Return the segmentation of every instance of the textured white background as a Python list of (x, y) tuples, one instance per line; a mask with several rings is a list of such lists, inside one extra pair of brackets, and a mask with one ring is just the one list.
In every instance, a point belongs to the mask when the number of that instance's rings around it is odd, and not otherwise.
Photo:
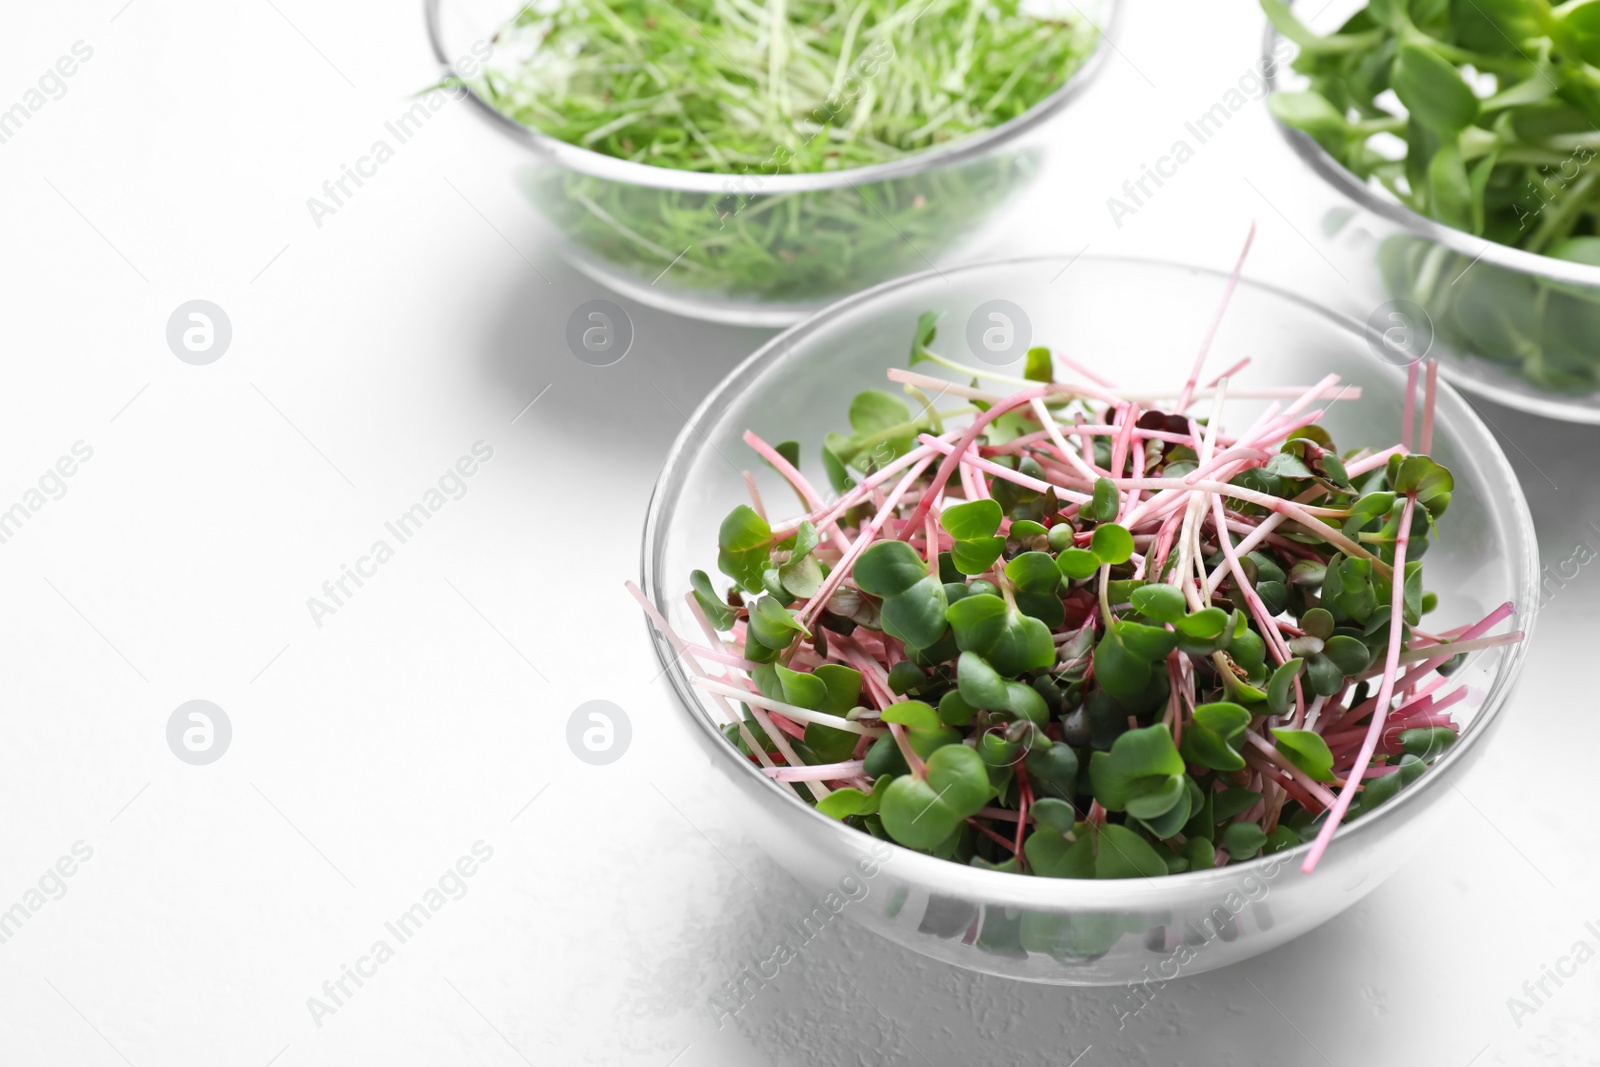
[[(95, 54), (0, 152), (0, 509), (11, 504), (80, 439), (94, 455), (0, 552), (0, 910), (12, 905), (80, 839), (94, 854), (0, 951), (0, 1065), (519, 1064), (1070, 1064), (1467, 1064), (1600, 1063), (1600, 961), (1591, 962), (1519, 1029), (1505, 1002), (1600, 921), (1591, 783), (1599, 732), (1584, 671), (1600, 632), (1592, 567), (1553, 599), (1508, 725), (1454, 804), (1454, 822), (1391, 882), (1332, 924), (1254, 963), (1168, 987), (1157, 1004), (1119, 1032), (1112, 992), (1031, 987), (944, 969), (836, 923), (729, 1025), (715, 1028), (705, 1000), (804, 899), (740, 832), (733, 803), (703, 778), (620, 583), (636, 571), (638, 529), (660, 457), (699, 397), (768, 333), (706, 326), (629, 304), (638, 339), (622, 364), (596, 370), (572, 358), (561, 337), (570, 310), (602, 292), (544, 249), (509, 180), (514, 149), (458, 104), (444, 110), (320, 230), (304, 204), (435, 76), (415, 2), (96, 0), (0, 7), (0, 108), (9, 107), (79, 39)], [(1253, 64), (1261, 21), (1252, 3), (1133, 0), (1104, 74), (1061, 129), (1071, 164), (1014, 238), (1016, 252), (1136, 252), (1227, 266), (1250, 219), (1263, 227), (1251, 272), (1345, 304), (1341, 281), (1288, 222), (1312, 192), (1253, 104), (1119, 230), (1104, 202)], [(1565, 559), (1600, 511), (1591, 465), (1599, 435), (1490, 408), (1531, 500), (1547, 560)], [(305, 603), (480, 439), (495, 452), (454, 500), (319, 629)], [(494, 855), (427, 927), (319, 1027), (305, 1004), (480, 839)], [(163, 339), (169, 313), (197, 296), (225, 307), (235, 334), (227, 355), (207, 368), (179, 363)], [(207, 768), (174, 759), (163, 734), (173, 708), (194, 697), (218, 702), (234, 723), (231, 750)], [(571, 709), (602, 697), (632, 716), (633, 748), (609, 768), (580, 764), (563, 741)]]

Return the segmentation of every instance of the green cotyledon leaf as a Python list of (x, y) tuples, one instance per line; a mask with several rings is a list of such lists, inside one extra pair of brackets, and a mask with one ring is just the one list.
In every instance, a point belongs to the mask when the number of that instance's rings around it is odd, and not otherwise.
[(973, 652), (981, 656), (1002, 676), (1015, 677), (1026, 672), (1049, 668), (1055, 662), (1055, 647), (1049, 628), (1036, 619), (1008, 606), (1002, 598), (988, 594), (967, 597), (949, 607), (945, 614), (954, 633), (957, 647), (963, 652)]
[(719, 546), (718, 569), (736, 581), (749, 592), (756, 593), (763, 591), (762, 573), (770, 559), (772, 532), (766, 520), (747, 505), (739, 505), (724, 519), (719, 531)]
[(1394, 91), (1413, 119), (1434, 130), (1459, 131), (1471, 125), (1479, 116), (1480, 102), (1455, 65), (1424, 45), (1406, 41), (1398, 47), (1391, 76)]
[(1032, 870), (1044, 877), (1110, 879), (1140, 877), (1158, 877), (1167, 873), (1167, 866), (1149, 843), (1129, 829), (1112, 823), (1093, 828), (1089, 823), (1079, 823), (1074, 826), (1072, 842), (1052, 828), (1042, 826), (1031, 834), (1023, 846)]
[(882, 797), (880, 812), (884, 828), (894, 840), (905, 846), (926, 851), (938, 847), (990, 798), (992, 788), (984, 762), (977, 752), (962, 745), (948, 745), (938, 749), (927, 759), (925, 777), (905, 775), (895, 778)]
[[(1116, 739), (1109, 752), (1093, 752), (1090, 762), (1091, 780), (1096, 798), (1108, 811), (1128, 811), (1130, 801), (1155, 796), (1170, 800), (1166, 807), (1174, 806), (1181, 797), (1185, 764), (1164, 722), (1149, 727), (1127, 730)], [(1173, 779), (1178, 779), (1176, 787), (1170, 784)], [(1153, 817), (1156, 811), (1140, 817)]]

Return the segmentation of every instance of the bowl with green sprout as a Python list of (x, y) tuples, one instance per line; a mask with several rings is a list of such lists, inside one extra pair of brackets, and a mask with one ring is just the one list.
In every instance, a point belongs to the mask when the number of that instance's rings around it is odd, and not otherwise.
[[(1012, 260), (902, 278), (841, 303), (777, 337), (733, 372), (696, 412), (668, 455), (646, 518), (641, 581), (630, 589), (645, 614), (684, 726), (711, 761), (674, 761), (678, 774), (721, 778), (724, 808), (746, 816), (748, 840), (723, 846), (738, 865), (744, 848), (766, 850), (829, 910), (922, 954), (981, 972), (1065, 985), (1159, 984), (1244, 960), (1302, 934), (1359, 900), (1427, 840), (1505, 712), (1537, 612), (1538, 555), (1526, 503), (1492, 435), (1431, 362), (1412, 375), (1384, 360), (1369, 329), (1278, 290), (1178, 264), (1092, 257)], [(774, 923), (772, 944), (796, 948), (792, 931)]]
[(1600, 423), (1600, 117), (1600, 3), (1595, 0), (1383, 0), (1324, 3), (1260, 0), (1269, 21), (1268, 54), (1296, 53), (1291, 64), (1274, 72), (1269, 107), (1301, 158), (1334, 190), (1339, 206), (1329, 216), (1368, 307), (1376, 305), (1402, 359), (1431, 342), (1455, 383), (1506, 405), (1557, 418)]
[(1003, 232), (1003, 221), (1046, 162), (1040, 132), (1086, 86), (1100, 51), (1101, 28), (1116, 14), (1112, 0), (1082, 5), (1063, 0), (764, 0), (603, 0), (465, 5), (464, 0), (427, 0), (429, 31), (447, 76), (495, 126), (529, 151), (516, 180), (571, 262), (583, 272), (634, 300), (695, 317), (753, 326), (784, 326), (847, 294), (897, 276), (973, 257)]

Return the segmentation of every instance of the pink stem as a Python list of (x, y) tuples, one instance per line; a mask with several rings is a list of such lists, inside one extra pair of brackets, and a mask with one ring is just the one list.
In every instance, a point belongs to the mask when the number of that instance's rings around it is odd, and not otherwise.
[(722, 650), (704, 647), (696, 644), (686, 644), (686, 648), (700, 658), (706, 660), (748, 671), (754, 670), (759, 664)]
[[(931, 453), (925, 446), (912, 450), (858, 483), (831, 505), (819, 508), (807, 514), (772, 525), (773, 533), (781, 536), (796, 530), (802, 522), (809, 521), (820, 527), (830, 519), (836, 519), (871, 495), (875, 489)], [(939, 437), (944, 440), (952, 435), (948, 432)]]
[(1273, 743), (1253, 731), (1247, 731), (1246, 736), (1250, 743), (1278, 768), (1289, 775), (1299, 785), (1326, 808), (1331, 808), (1336, 800), (1335, 795), (1322, 784), (1313, 779), (1280, 752)]
[[(747, 430), (744, 435), (745, 442), (785, 477), (813, 510), (821, 509), (822, 505), (821, 499), (807, 479), (776, 450), (752, 431)], [(825, 529), (842, 550), (848, 543), (847, 538), (834, 520), (828, 520)]]
[(1083, 366), (1064, 355), (1052, 353), (1052, 357), (1070, 369), (1078, 373), (1082, 376), (1109, 390), (1114, 390), (1118, 388), (1115, 384), (1088, 368)]
[[(624, 585), (646, 613), (655, 628), (671, 645), (693, 675), (704, 680), (710, 680), (710, 676), (689, 651), (687, 643), (682, 640), (636, 584), (630, 580)], [(736, 724), (741, 738), (763, 766), (773, 766), (772, 761), (732, 706), (722, 696), (715, 696), (715, 702), (728, 721)], [(702, 625), (709, 628), (709, 622), (705, 620), (691, 594), (686, 594), (692, 609), (702, 621)], [(825, 786), (807, 786), (819, 801), (828, 791)], [(767, 722), (757, 719), (769, 734), (775, 732)]]
[(1215, 389), (1220, 381), (1225, 378), (1232, 378), (1252, 362), (1252, 357), (1246, 356), (1238, 361), (1207, 384), (1207, 389)]
[(1394, 551), (1390, 632), (1384, 673), (1371, 723), (1349, 780), (1340, 792), (1302, 867), (1303, 873), (1312, 874), (1352, 802), (1361, 777), (1373, 758), (1381, 734), (1395, 686), (1403, 634), (1405, 561), (1416, 500), (1415, 495), (1407, 495), (1402, 511)]
[(752, 507), (763, 521), (767, 521), (767, 513), (753, 476), (749, 471), (744, 471), (743, 477), (752, 501)]
[[(934, 485), (946, 484), (963, 456), (985, 427), (997, 417), (1035, 398), (1050, 395), (1054, 391), (1047, 387), (1041, 386), (1018, 392), (997, 402), (987, 410), (978, 413), (941, 463), (933, 480)], [(925, 496), (908, 519), (908, 528), (919, 529), (932, 501)], [(929, 443), (926, 435), (922, 435), (924, 442)]]
[[(1042, 400), (1036, 400), (1030, 402), (1035, 415), (1044, 426), (1044, 431), (1061, 455), (1064, 462), (1089, 484), (1093, 483), (1097, 475), (1087, 459), (1070, 446), (1064, 437), (1058, 423), (1052, 417)], [(1090, 436), (1082, 436), (1080, 443), (1092, 453), (1092, 444)]]
[(1317, 517), (1318, 513), (1335, 517), (1343, 514), (1336, 509), (1311, 507), (1238, 486), (1207, 480), (1192, 484), (1173, 479), (1151, 478), (1115, 479), (1119, 487), (1158, 489), (1201, 490), (1255, 503), (1282, 514), (1307, 527), (1349, 554), (1373, 560), (1374, 568), (1387, 577), (1390, 568), (1364, 547), (1351, 540), (1340, 531), (1324, 523)]
[(1431, 359), (1427, 361), (1425, 395), (1421, 430), (1418, 445), (1419, 452), (1426, 454), (1431, 453), (1438, 368), (1438, 361)]
[(1407, 365), (1407, 380), (1402, 425), (1401, 444), (1409, 452), (1412, 448), (1413, 438), (1414, 412), (1418, 379), (1418, 361), (1414, 360)]
[[(1050, 438), (1047, 430), (1039, 430), (1020, 436), (1002, 444), (984, 446), (984, 451), (992, 455), (1018, 452), (1040, 444)], [(1138, 440), (1183, 444), (1190, 443), (1190, 435), (1135, 427), (1131, 435)], [(1085, 423), (1058, 429), (1062, 434), (1076, 436), (1109, 436), (1117, 432), (1117, 428), (1109, 425)], [(1227, 435), (1219, 434), (1218, 443), (1226, 446), (1235, 443), (1235, 439)]]
[[(1224, 529), (1219, 529), (1218, 542), (1228, 567), (1233, 575), (1235, 584), (1244, 596), (1250, 610), (1280, 666), (1292, 657), (1286, 643), (1278, 629), (1273, 623), (1263, 601), (1246, 578), (1238, 555)], [(1212, 496), (1213, 521), (1220, 527), (1225, 527), (1225, 516), (1221, 497)]]
[[(1068, 489), (1062, 486), (1025, 475), (978, 456), (970, 450), (957, 458), (955, 447), (924, 434), (919, 440), (946, 456), (946, 461), (955, 456), (959, 463), (1042, 494), (1054, 490), (1058, 497), (1080, 503), (1093, 499), (1091, 495)], [(984, 499), (986, 494), (975, 498)]]
[(862, 676), (869, 693), (878, 704), (878, 710), (882, 710), (895, 702), (894, 695), (887, 685), (887, 675), (883, 667), (871, 659), (858, 642), (850, 638), (840, 636), (833, 639), (849, 662)]
[[(778, 712), (768, 712), (772, 720), (784, 733), (797, 740), (804, 740), (805, 728)], [(823, 780), (821, 779), (808, 779), (812, 780)]]
[[(1376, 707), (1376, 697), (1374, 696), (1335, 718), (1328, 721), (1325, 725), (1324, 734), (1342, 732), (1345, 728), (1358, 722)], [(1447, 683), (1449, 679), (1442, 676), (1433, 680), (1413, 695), (1413, 700), (1403, 706), (1400, 711), (1417, 707), (1435, 691)], [(1410, 679), (1409, 673), (1405, 678)]]
[[(1130, 442), (1129, 435), (1138, 417), (1138, 409), (1136, 404), (1130, 403), (1121, 406), (1118, 410), (1120, 419), (1119, 432), (1113, 440), (1111, 469), (1113, 473), (1120, 476), (1124, 469), (1129, 452)], [(1142, 468), (1136, 473), (1143, 474)]]
[[(1392, 716), (1384, 732), (1384, 742), (1390, 744), (1398, 744), (1398, 733), (1407, 730), (1420, 728), (1443, 727), (1459, 732), (1459, 726), (1449, 715), (1422, 714), (1404, 718)], [(1326, 736), (1325, 740), (1335, 754), (1354, 747), (1357, 741), (1365, 736), (1366, 730), (1354, 730)]]
[(1452, 649), (1451, 656), (1519, 643), (1525, 636), (1523, 631), (1518, 630), (1468, 639), (1464, 638), (1435, 645), (1426, 645), (1413, 649), (1409, 649), (1401, 655), (1404, 662), (1414, 662), (1424, 654), (1437, 649)]
[(1396, 445), (1359, 460), (1354, 461), (1346, 465), (1346, 474), (1352, 478), (1358, 477), (1380, 467), (1385, 466), (1391, 456), (1407, 454), (1408, 450), (1402, 445)]
[(766, 768), (762, 771), (769, 776), (782, 781), (808, 781), (841, 778), (852, 778), (864, 774), (864, 760), (850, 760), (841, 762), (797, 767), (780, 767)]
[[(987, 484), (981, 476), (975, 474), (973, 480), (973, 487), (976, 495), (973, 499), (992, 499), (992, 495)], [(975, 443), (968, 448), (964, 462), (970, 463), (975, 466), (981, 463), (986, 464), (990, 462), (981, 459)], [(999, 470), (1005, 470), (1001, 466)]]
[(1017, 822), (1021, 821), (1018, 812), (994, 807), (984, 807), (975, 813), (975, 817), (985, 817), (1004, 821)]
[[(1451, 715), (1442, 714), (1449, 708), (1465, 699), (1470, 691), (1468, 686), (1461, 686), (1436, 700), (1429, 696), (1406, 704), (1390, 714), (1389, 721), (1392, 725), (1400, 725), (1403, 729), (1415, 726), (1456, 726)], [(1358, 730), (1352, 729), (1333, 736), (1349, 736), (1357, 734)]]
[(1176, 405), (1178, 412), (1187, 408), (1192, 397), (1202, 368), (1210, 348), (1239, 280), (1256, 232), (1256, 225), (1252, 219), (1246, 240), (1235, 265), (1228, 279), (1223, 296), (1205, 336), (1190, 375)]
[(924, 762), (911, 746), (905, 732), (903, 725), (898, 723), (888, 723), (889, 730), (914, 776), (920, 779), (926, 776), (926, 766)]
[[(892, 512), (900, 497), (925, 470), (932, 460), (931, 455), (908, 470), (871, 522), (848, 547), (840, 561), (829, 574), (817, 595), (809, 600), (801, 611), (800, 620), (805, 622), (815, 617), (847, 576), (857, 558), (875, 539)], [(932, 501), (927, 494), (919, 508), (926, 515), (926, 505)], [(915, 528), (908, 522), (907, 529)], [(919, 516), (917, 526), (922, 521)]]

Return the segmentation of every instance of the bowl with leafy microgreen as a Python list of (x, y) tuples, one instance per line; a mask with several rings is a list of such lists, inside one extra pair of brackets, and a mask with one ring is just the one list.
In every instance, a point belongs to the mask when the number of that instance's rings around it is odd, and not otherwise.
[(464, 0), (427, 0), (430, 31), (448, 81), (468, 89), (473, 106), (529, 153), (517, 182), (575, 266), (626, 296), (685, 315), (748, 325), (785, 326), (832, 301), (893, 277), (963, 261), (999, 239), (1023, 192), (1041, 173), (1068, 103), (1086, 86), (1099, 54), (1100, 30), (1115, 17), (1114, 0), (860, 0), (774, 0), (742, 5), (719, 0), (623, 0), (481, 3), (469, 15)]
[(1364, 287), (1370, 306), (1393, 300), (1400, 343), (1433, 344), (1455, 383), (1511, 406), (1558, 418), (1600, 423), (1600, 170), (1600, 1), (1578, 0), (1556, 6), (1541, 0), (1315, 0), (1259, 0), (1269, 19), (1268, 55), (1295, 55), (1287, 69), (1271, 64), (1269, 107), (1301, 158), (1333, 189), (1338, 208), (1328, 216), (1348, 239), (1336, 247), (1349, 252), (1347, 277)]
[[(1257, 954), (1309, 930), (1374, 889), (1455, 809), (1444, 801), (1502, 719), (1536, 609), (1537, 554), (1528, 510), (1503, 454), (1467, 404), (1431, 367), (1411, 378), (1373, 353), (1365, 328), (1275, 289), (1179, 264), (1089, 258), (1015, 260), (908, 278), (848, 300), (779, 336), (732, 373), (691, 418), (666, 460), (646, 521), (640, 602), (685, 721), (749, 817), (749, 847), (763, 848), (823, 900), (851, 879), (843, 910), (866, 928), (948, 963), (1021, 979), (1072, 985), (1131, 982), (1150, 968), (1198, 973)], [(996, 300), (1025, 349), (1001, 366), (973, 325), (997, 327)]]

